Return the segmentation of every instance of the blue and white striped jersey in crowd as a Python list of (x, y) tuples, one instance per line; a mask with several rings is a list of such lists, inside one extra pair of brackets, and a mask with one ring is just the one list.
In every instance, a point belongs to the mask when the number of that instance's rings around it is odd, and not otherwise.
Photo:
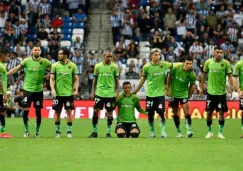
[(231, 27), (227, 30), (227, 34), (229, 38), (232, 42), (237, 42), (238, 40), (238, 31), (240, 31), (236, 28)]
[(50, 13), (51, 9), (51, 5), (48, 3), (40, 3), (39, 8), (39, 14), (42, 15), (49, 13)]
[(120, 17), (117, 15), (111, 15), (110, 20), (111, 26), (114, 27), (120, 27), (121, 21)]
[(207, 9), (203, 9), (205, 10), (198, 10), (197, 13), (199, 15), (204, 15), (202, 16), (207, 17), (209, 14), (209, 10)]
[(197, 15), (188, 13), (186, 16), (186, 18), (187, 28), (191, 29), (195, 28), (196, 24), (197, 19), (196, 21), (196, 16)]
[(213, 57), (214, 49), (216, 46), (217, 45), (206, 45), (205, 49), (206, 55), (207, 60), (208, 59)]
[(56, 61), (53, 59), (49, 59), (49, 61), (52, 63), (50, 64), (54, 64)]
[(78, 73), (79, 74), (81, 74), (83, 69), (83, 64), (84, 58), (82, 56), (78, 57), (75, 57), (75, 56), (71, 58), (71, 61), (75, 63), (77, 65)]
[(13, 27), (13, 28), (15, 32), (15, 37), (18, 37), (19, 36), (21, 32), (20, 33), (21, 29), (20, 25), (18, 25), (18, 26), (14, 24)]
[(37, 14), (39, 11), (38, 12), (39, 8), (38, 9), (40, 2), (41, 4), (41, 0), (30, 0), (29, 2), (29, 6), (30, 5), (34, 7), (34, 10)]
[(230, 44), (223, 43), (222, 45), (221, 43), (221, 48), (225, 51), (229, 50), (233, 48), (233, 46), (234, 45)]
[(20, 60), (18, 59), (12, 59), (8, 60), (6, 68), (7, 70), (8, 71), (14, 68), (19, 65), (20, 65)]

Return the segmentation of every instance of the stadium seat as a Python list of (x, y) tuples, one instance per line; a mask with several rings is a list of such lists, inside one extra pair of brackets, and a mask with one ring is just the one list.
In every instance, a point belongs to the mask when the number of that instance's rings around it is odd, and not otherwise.
[(70, 47), (71, 45), (71, 41), (66, 40), (62, 40), (60, 43), (60, 47)]
[(50, 29), (49, 28), (45, 28), (45, 31), (49, 34), (50, 33)]
[(150, 47), (140, 47), (140, 53), (143, 52), (150, 52)]
[(21, 0), (21, 4), (22, 6), (26, 6), (27, 4), (27, 0)]
[(128, 67), (133, 59), (133, 62), (134, 60), (136, 67), (138, 63), (138, 59), (134, 58), (130, 58), (128, 59), (127, 60), (127, 65)]
[(127, 39), (125, 39), (125, 43), (126, 45), (130, 45), (131, 40)]
[(64, 34), (62, 40), (67, 40), (71, 41), (72, 36), (70, 35)]
[(73, 29), (72, 33), (75, 34), (84, 34), (84, 29), (76, 28), (74, 29)]
[(63, 17), (62, 19), (64, 23), (68, 23), (72, 22), (72, 17)]
[(73, 28), (84, 28), (84, 23), (73, 23)]
[(48, 47), (48, 41), (46, 40), (42, 40), (41, 43), (41, 47)]
[(72, 35), (72, 41), (73, 43), (76, 39), (76, 37), (80, 37), (81, 44), (82, 42), (83, 44), (84, 35), (80, 35), (74, 34), (76, 35)]
[(139, 46), (142, 47), (150, 47), (150, 42), (146, 41), (141, 41), (140, 43), (139, 41)]
[(69, 23), (64, 23), (63, 26), (63, 28), (70, 28), (71, 29), (73, 25), (71, 22), (67, 22)]
[(146, 52), (147, 53), (140, 53), (139, 56), (140, 59), (149, 59), (150, 53)]
[(31, 41), (36, 40), (37, 35), (33, 34), (28, 34), (27, 37), (28, 40), (33, 40)]
[(65, 35), (66, 34), (68, 35), (72, 34), (72, 29), (70, 28), (65, 28), (60, 31)]

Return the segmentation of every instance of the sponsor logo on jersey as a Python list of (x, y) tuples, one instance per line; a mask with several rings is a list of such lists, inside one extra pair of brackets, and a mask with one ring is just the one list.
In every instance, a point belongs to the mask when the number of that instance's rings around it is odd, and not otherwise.
[(177, 75), (176, 78), (176, 79), (181, 81), (184, 82), (189, 82), (185, 80), (183, 80), (183, 79), (178, 77)]

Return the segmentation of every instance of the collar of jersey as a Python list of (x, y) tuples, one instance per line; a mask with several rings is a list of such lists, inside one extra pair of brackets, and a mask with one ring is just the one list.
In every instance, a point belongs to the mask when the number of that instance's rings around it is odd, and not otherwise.
[(123, 95), (124, 97), (128, 97), (128, 98), (132, 96), (132, 93), (130, 93), (130, 96), (126, 96), (124, 92), (123, 91)]
[(68, 63), (63, 64), (63, 63), (59, 61), (59, 62), (61, 65), (65, 65), (69, 63), (69, 59), (67, 62)]
[(213, 61), (217, 63), (220, 63), (223, 59), (222, 57), (220, 61), (216, 61), (213, 57)]
[(33, 56), (32, 55), (32, 60), (35, 61), (40, 61), (41, 59), (41, 57), (39, 57), (39, 60), (35, 60)]
[(111, 65), (111, 61), (109, 64), (105, 64), (103, 60), (103, 64), (106, 66), (107, 66)]
[(153, 64), (152, 61), (149, 63), (152, 63), (150, 64), (154, 66), (159, 65), (159, 61), (158, 60), (157, 64)]

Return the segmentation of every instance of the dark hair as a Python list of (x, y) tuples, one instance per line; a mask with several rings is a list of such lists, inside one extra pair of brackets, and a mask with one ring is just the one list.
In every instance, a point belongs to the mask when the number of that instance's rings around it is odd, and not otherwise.
[(4, 47), (0, 47), (0, 52), (1, 56), (3, 54), (9, 54), (10, 52), (10, 50)]
[(63, 51), (63, 55), (67, 55), (68, 58), (70, 54), (70, 53), (68, 49), (65, 47), (61, 47), (63, 48), (58, 49)]
[(217, 46), (214, 48), (214, 52), (216, 50), (223, 50), (221, 47)]
[(130, 85), (132, 84), (128, 81), (124, 81), (126, 82), (123, 82), (123, 88), (125, 85), (129, 85), (130, 83)]
[(185, 60), (192, 61), (193, 61), (193, 57), (189, 55), (187, 55), (183, 57), (183, 62), (187, 61)]

